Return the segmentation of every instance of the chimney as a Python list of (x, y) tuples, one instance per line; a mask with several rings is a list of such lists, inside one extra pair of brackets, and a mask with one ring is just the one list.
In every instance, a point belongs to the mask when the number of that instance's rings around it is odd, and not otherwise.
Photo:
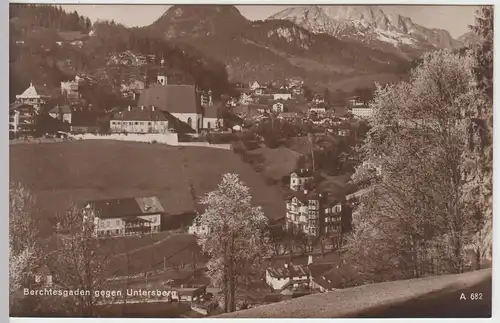
[(155, 106), (152, 106), (152, 111), (155, 111)]
[(128, 111), (131, 111), (131, 106), (129, 104), (128, 108)]
[(142, 104), (141, 106), (141, 110), (144, 110), (144, 106)]
[(310, 255), (308, 257), (308, 265), (312, 264), (313, 262), (313, 257), (314, 256)]

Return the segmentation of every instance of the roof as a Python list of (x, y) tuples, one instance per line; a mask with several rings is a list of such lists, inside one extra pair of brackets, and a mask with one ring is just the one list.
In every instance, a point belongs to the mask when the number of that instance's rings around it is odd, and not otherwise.
[(121, 218), (160, 213), (165, 212), (157, 197), (133, 197), (131, 198), (124, 198), (108, 199), (88, 201), (85, 203), (85, 207), (89, 206), (92, 209), (97, 213), (96, 216), (100, 218)]
[(321, 273), (316, 272), (316, 275), (311, 275), (314, 282), (324, 288), (328, 290), (337, 289), (342, 288), (345, 282), (346, 274), (350, 267), (343, 265), (332, 265), (331, 269), (325, 272)]
[(63, 106), (56, 106), (49, 111), (49, 113), (59, 113), (68, 114), (73, 112), (73, 110), (70, 106), (66, 105), (61, 105)]
[(271, 267), (267, 269), (268, 272), (271, 277), (276, 278), (296, 278), (305, 276), (309, 275), (309, 272), (307, 268), (303, 266), (290, 264), (286, 267)]
[(32, 83), (30, 83), (30, 86), (20, 95), (16, 95), (16, 98), (29, 98), (45, 96), (45, 97), (50, 96), (47, 88), (43, 86), (36, 86)]
[(140, 106), (154, 106), (163, 111), (167, 111), (173, 114), (178, 113), (191, 113), (202, 114), (200, 99), (196, 92), (195, 86), (191, 85), (167, 85), (155, 84), (141, 91), (138, 104)]
[(116, 113), (112, 116), (111, 120), (132, 121), (168, 121), (168, 119), (164, 113), (169, 113), (158, 109), (153, 109), (153, 107), (135, 107), (130, 110), (121, 111)]
[(217, 102), (212, 106), (204, 107), (204, 117), (209, 118), (221, 118), (223, 106), (221, 102)]

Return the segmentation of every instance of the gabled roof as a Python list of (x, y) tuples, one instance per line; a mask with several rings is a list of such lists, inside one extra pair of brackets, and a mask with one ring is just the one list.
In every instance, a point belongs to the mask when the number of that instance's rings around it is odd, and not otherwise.
[(297, 278), (309, 275), (309, 271), (308, 271), (307, 267), (302, 266), (298, 265), (293, 265), (291, 264), (286, 267), (271, 267), (267, 269), (268, 272), (271, 277), (276, 278)]
[(143, 90), (140, 95), (138, 105), (159, 107), (158, 108), (163, 111), (167, 111), (172, 114), (179, 113), (191, 113), (202, 114), (200, 99), (196, 92), (195, 86), (191, 85), (167, 85), (155, 84)]
[(48, 89), (45, 88), (47, 87), (41, 86), (36, 86), (32, 83), (30, 83), (30, 86), (20, 95), (16, 95), (16, 98), (31, 98), (46, 97), (50, 96), (49, 93)]
[(98, 200), (89, 201), (84, 204), (84, 208), (89, 208), (95, 211), (98, 218), (123, 218), (149, 214), (162, 213), (164, 212), (162, 205), (156, 197), (139, 197), (133, 198), (122, 198)]
[(154, 109), (151, 107), (135, 107), (128, 111), (128, 110), (117, 112), (112, 116), (111, 120), (130, 121), (169, 121), (165, 114), (169, 112), (163, 111), (158, 110), (160, 109)]

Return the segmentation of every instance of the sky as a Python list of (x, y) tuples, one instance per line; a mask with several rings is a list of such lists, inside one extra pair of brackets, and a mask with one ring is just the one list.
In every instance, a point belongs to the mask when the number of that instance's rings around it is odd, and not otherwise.
[[(379, 6), (387, 13), (397, 13), (411, 18), (413, 22), (429, 28), (441, 28), (449, 31), (452, 36), (456, 38), (469, 31), (468, 26), (474, 23), (475, 7), (471, 6), (462, 6), (440, 5), (431, 6), (405, 5), (407, 6), (395, 5), (389, 6)], [(171, 5), (117, 5), (113, 4), (103, 5), (89, 5), (91, 4), (79, 5), (68, 4), (61, 6), (66, 10), (72, 11), (77, 10), (79, 14), (88, 17), (93, 21), (100, 19), (104, 19), (109, 20), (113, 19), (117, 22), (129, 27), (149, 25), (163, 14)], [(243, 16), (250, 20), (263, 20), (275, 13), (291, 6), (267, 5), (238, 5), (237, 7)]]

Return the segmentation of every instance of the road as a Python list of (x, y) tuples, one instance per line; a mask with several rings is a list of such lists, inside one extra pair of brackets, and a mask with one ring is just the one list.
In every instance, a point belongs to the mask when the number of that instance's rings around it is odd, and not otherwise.
[[(492, 298), (492, 282), (491, 277), (471, 287), (465, 288), (451, 288), (438, 292), (428, 294), (404, 303), (374, 310), (370, 310), (358, 315), (352, 316), (358, 318), (491, 318)], [(481, 295), (481, 299), (471, 300), (472, 296)], [(461, 297), (466, 299), (460, 299)]]

